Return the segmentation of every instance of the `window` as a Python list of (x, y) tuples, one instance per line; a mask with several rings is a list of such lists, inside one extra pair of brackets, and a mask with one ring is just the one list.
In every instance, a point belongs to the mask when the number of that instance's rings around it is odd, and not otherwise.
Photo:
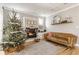
[(44, 19), (43, 18), (39, 18), (39, 25), (43, 25), (44, 23)]

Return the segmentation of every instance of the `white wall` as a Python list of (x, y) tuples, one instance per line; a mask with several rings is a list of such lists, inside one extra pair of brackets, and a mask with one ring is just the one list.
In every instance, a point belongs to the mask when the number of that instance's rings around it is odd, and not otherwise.
[[(73, 18), (71, 19), (73, 22), (74, 23), (64, 24), (54, 25), (50, 25), (51, 23), (51, 19), (49, 17), (46, 21), (46, 23), (48, 31), (52, 31), (55, 32), (53, 31), (58, 32), (67, 32), (72, 33), (78, 36), (79, 36), (79, 6), (77, 7), (76, 7), (72, 9), (62, 12), (56, 15), (59, 15), (63, 17), (70, 16)], [(78, 45), (79, 43), (79, 38), (78, 40)], [(52, 17), (53, 17), (53, 16), (52, 15)]]

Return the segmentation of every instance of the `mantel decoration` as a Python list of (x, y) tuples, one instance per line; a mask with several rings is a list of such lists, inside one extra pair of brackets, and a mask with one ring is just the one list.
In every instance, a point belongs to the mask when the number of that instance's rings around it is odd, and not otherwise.
[[(3, 46), (4, 50), (6, 47), (16, 47), (16, 46), (21, 44), (24, 43), (25, 40), (25, 35), (23, 34), (21, 25), (22, 25), (21, 18), (17, 17), (17, 15), (18, 13), (17, 12), (16, 13), (14, 9), (12, 10), (8, 13), (9, 19), (8, 19), (8, 26), (6, 27), (5, 34), (4, 35), (8, 37), (5, 37), (5, 39), (3, 39), (3, 42), (5, 43)], [(6, 42), (6, 43), (5, 42)]]
[(61, 16), (57, 15), (53, 17), (53, 20), (52, 25), (62, 24), (67, 23), (72, 23), (71, 19), (73, 18), (68, 16), (69, 17), (66, 17), (62, 18)]

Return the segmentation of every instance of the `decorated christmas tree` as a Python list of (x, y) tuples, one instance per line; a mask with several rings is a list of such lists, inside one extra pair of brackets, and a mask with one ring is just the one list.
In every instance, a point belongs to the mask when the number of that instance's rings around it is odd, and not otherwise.
[(9, 14), (8, 24), (6, 32), (7, 34), (6, 33), (7, 37), (7, 40), (10, 44), (10, 42), (14, 42), (14, 46), (16, 46), (22, 44), (25, 40), (25, 35), (23, 34), (22, 27), (22, 22), (21, 21), (22, 19), (17, 17), (17, 12), (15, 12), (14, 10), (10, 12), (12, 13)]

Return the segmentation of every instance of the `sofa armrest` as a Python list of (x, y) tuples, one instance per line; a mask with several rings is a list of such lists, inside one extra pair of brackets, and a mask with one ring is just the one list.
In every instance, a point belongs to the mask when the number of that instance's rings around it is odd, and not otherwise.
[(48, 33), (47, 35), (47, 33), (43, 35), (43, 37), (46, 41), (47, 39)]
[(76, 42), (77, 42), (77, 36), (71, 36), (69, 37), (68, 38), (68, 46), (73, 47)]

